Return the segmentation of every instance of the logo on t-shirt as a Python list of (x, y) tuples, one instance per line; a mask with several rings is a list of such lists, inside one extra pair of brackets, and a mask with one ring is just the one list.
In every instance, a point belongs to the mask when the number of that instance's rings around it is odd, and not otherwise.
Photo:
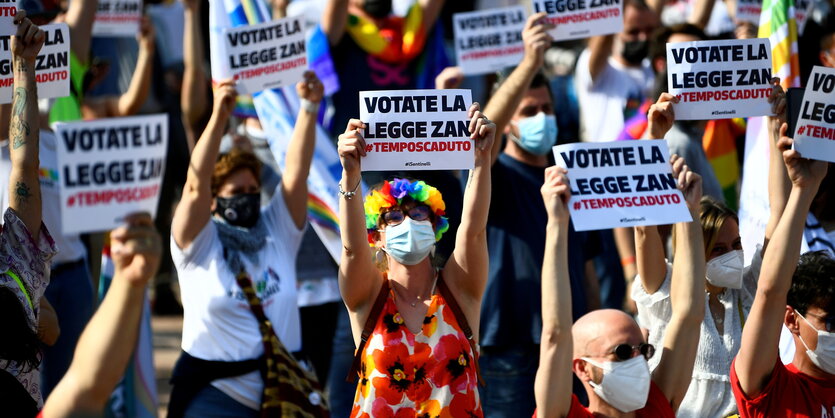
[[(263, 302), (280, 292), (280, 279), (276, 272), (272, 268), (268, 268), (260, 275), (260, 279), (255, 280), (253, 283), (253, 287), (259, 299)], [(241, 289), (235, 283), (235, 288), (228, 291), (227, 296), (234, 299), (242, 301), (246, 301), (246, 297)]]

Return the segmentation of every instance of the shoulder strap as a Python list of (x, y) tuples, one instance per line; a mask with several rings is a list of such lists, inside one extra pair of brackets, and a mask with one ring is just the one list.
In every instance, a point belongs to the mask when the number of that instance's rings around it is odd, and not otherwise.
[(439, 272), (438, 283), (437, 281), (438, 290), (445, 300), (447, 305), (450, 309), (455, 317), (462, 331), (469, 342), (474, 356), (474, 363), (479, 383), (484, 387), (486, 384), (481, 374), (478, 362), (479, 353), (477, 345), (475, 341), (473, 332), (464, 314), (451, 291), (447, 286), (443, 278), (442, 272)]
[(9, 269), (6, 273), (11, 277), (12, 277), (19, 287), (28, 302), (30, 307), (34, 310), (34, 306), (31, 298), (29, 294), (22, 281), (16, 273)]
[(390, 286), (387, 276), (383, 281), (380, 291), (370, 311), (361, 335), (361, 339), (358, 346), (350, 369), (346, 381), (350, 383), (354, 383), (360, 370), (365, 346), (375, 327), (379, 316), (383, 309), (387, 300)]

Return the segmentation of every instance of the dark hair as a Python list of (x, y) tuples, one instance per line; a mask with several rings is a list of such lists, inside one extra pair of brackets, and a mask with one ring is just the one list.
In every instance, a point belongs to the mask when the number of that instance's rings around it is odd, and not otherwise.
[(230, 152), (223, 154), (219, 157), (212, 174), (211, 183), (211, 192), (212, 196), (216, 196), (220, 188), (227, 179), (235, 173), (244, 169), (250, 170), (260, 186), (261, 182), (261, 170), (262, 164), (252, 152), (242, 150), (238, 148), (233, 148)]
[(830, 314), (835, 313), (835, 260), (825, 251), (816, 251), (803, 254), (792, 277), (792, 283), (787, 300), (788, 305), (805, 315), (809, 307), (818, 307)]
[(19, 365), (24, 372), (36, 369), (40, 364), (40, 343), (36, 330), (36, 325), (30, 323), (25, 309), (17, 296), (10, 288), (0, 287), (0, 315), (3, 319), (0, 323), (0, 359), (8, 361), (10, 365)]
[[(529, 85), (528, 90), (544, 87), (547, 89), (549, 97), (553, 100), (553, 96), (549, 79), (541, 71), (537, 71), (534, 76)], [(491, 95), (495, 95), (501, 86), (509, 76), (510, 72), (501, 72), (497, 74), (497, 79), (492, 88)]]
[(823, 34), (820, 39), (820, 51), (825, 52), (832, 48), (835, 43), (835, 31), (830, 29)]
[(681, 23), (670, 26), (663, 26), (656, 29), (652, 36), (652, 41), (650, 45), (649, 54), (650, 60), (666, 57), (666, 45), (671, 37), (676, 34), (685, 35), (690, 35), (699, 38), (699, 40), (705, 40), (707, 37), (703, 30), (697, 26), (690, 23)]

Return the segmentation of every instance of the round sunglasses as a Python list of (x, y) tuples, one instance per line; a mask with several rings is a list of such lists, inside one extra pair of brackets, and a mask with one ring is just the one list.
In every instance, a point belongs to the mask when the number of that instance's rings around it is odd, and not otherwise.
[(423, 221), (430, 220), (431, 212), (430, 208), (425, 205), (417, 205), (405, 211), (405, 212), (401, 209), (393, 209), (383, 213), (382, 216), (382, 221), (387, 225), (392, 226), (397, 225), (403, 222), (406, 216), (415, 221)]
[(640, 353), (644, 358), (648, 360), (653, 357), (656, 348), (650, 344), (644, 343), (634, 346), (625, 343), (615, 346), (609, 354), (614, 354), (619, 361), (623, 361), (630, 360), (636, 352)]

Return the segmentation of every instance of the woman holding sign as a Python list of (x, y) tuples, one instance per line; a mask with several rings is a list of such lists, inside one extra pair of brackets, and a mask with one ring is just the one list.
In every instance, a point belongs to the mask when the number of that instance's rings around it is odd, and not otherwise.
[[(736, 413), (737, 408), (728, 378), (732, 361), (740, 348), (742, 330), (754, 299), (764, 249), (755, 253), (751, 265), (745, 267), (737, 215), (723, 204), (706, 196), (701, 202), (699, 215), (704, 238), (706, 269), (705, 295), (707, 304), (701, 327), (701, 338), (689, 388), (678, 411), (678, 417), (723, 417)], [(638, 320), (649, 332), (648, 341), (654, 345), (663, 339), (671, 313), (670, 305), (671, 271), (670, 264), (665, 260), (662, 240), (656, 226), (635, 227), (638, 275), (631, 293), (638, 307)], [(775, 147), (781, 133), (779, 129), (784, 119), (786, 100), (778, 79), (774, 79), (770, 100), (776, 116), (770, 118), (771, 142), (771, 159), (769, 169), (769, 195), (771, 214), (765, 236), (764, 247), (776, 227), (787, 201), (790, 185), (781, 153)], [(675, 97), (664, 92), (648, 113), (649, 129), (653, 138), (662, 138), (674, 121), (672, 104), (677, 101)], [(674, 155), (670, 161), (676, 166), (685, 165), (684, 160)], [(650, 369), (658, 365), (662, 356), (657, 356), (649, 361)]]
[[(182, 354), (174, 370), (169, 416), (221, 416), (254, 417), (264, 414), (275, 414), (274, 406), (285, 402), (290, 396), (284, 378), (305, 380), (295, 360), (289, 354), (301, 350), (301, 336), (296, 289), (295, 258), (307, 221), (307, 179), (314, 149), (316, 114), (307, 109), (316, 109), (323, 96), (323, 86), (312, 71), (295, 87), (302, 102), (288, 150), (283, 178), (269, 204), (260, 207), (260, 164), (254, 154), (234, 151), (218, 157), (219, 148), (236, 96), (233, 80), (222, 82), (216, 89), (212, 116), (192, 154), (182, 199), (176, 210), (172, 225), (172, 257), (178, 273), (184, 310)], [(311, 390), (299, 395), (304, 410), (322, 408), (323, 400), (318, 392)], [(286, 367), (284, 375), (276, 375), (277, 368)]]
[[(349, 311), (354, 339), (358, 347), (350, 377), (360, 376), (352, 416), (388, 414), (422, 415), (482, 416), (480, 399), (478, 395), (477, 336), (481, 299), (486, 283), (488, 269), (486, 225), (490, 196), (491, 145), (495, 135), (495, 125), (482, 115), (476, 103), (469, 108), (471, 138), (476, 140), (474, 169), (470, 173), (464, 196), (462, 219), (452, 255), (441, 271), (434, 267), (430, 256), (435, 243), (448, 228), (444, 214), (445, 206), (439, 191), (423, 182), (395, 178), (375, 188), (365, 201), (356, 195), (361, 179), (361, 158), (365, 156), (364, 123), (353, 118), (339, 139), (338, 149), (343, 167), (343, 176), (340, 185), (340, 222), (343, 246), (339, 280), (343, 299)], [(377, 252), (372, 256), (369, 243)]]

